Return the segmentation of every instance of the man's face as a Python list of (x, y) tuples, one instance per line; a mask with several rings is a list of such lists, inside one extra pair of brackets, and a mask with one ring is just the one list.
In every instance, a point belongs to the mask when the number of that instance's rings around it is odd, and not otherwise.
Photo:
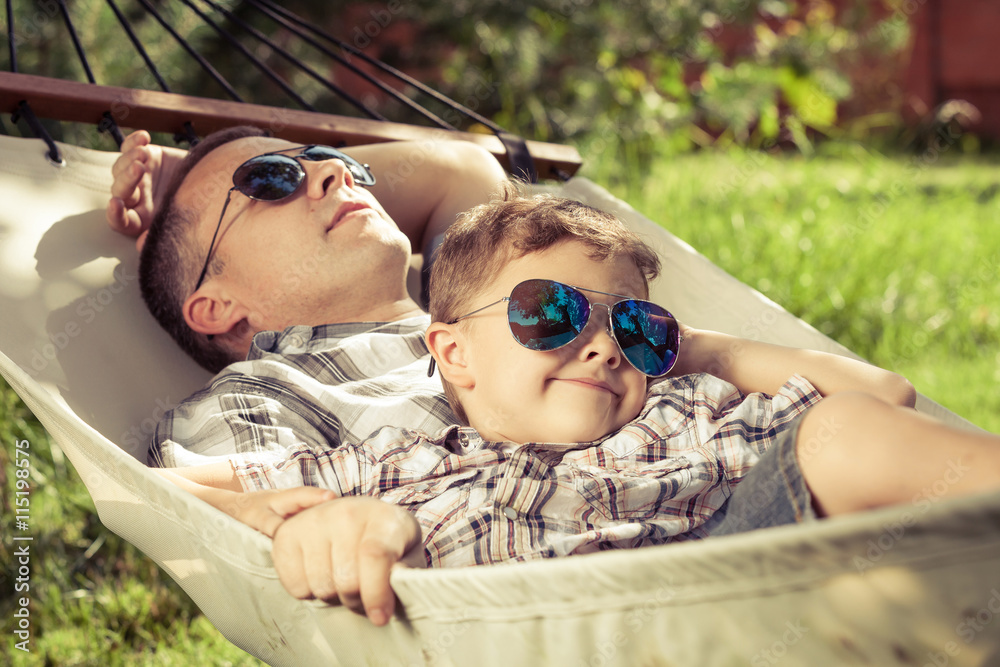
[[(466, 326), (467, 353), (474, 369), (475, 386), (463, 395), (463, 405), (471, 423), (486, 439), (519, 442), (590, 442), (615, 431), (636, 417), (646, 400), (647, 377), (626, 362), (616, 341), (609, 334), (606, 308), (594, 307), (590, 320), (580, 336), (562, 348), (545, 352), (526, 349), (514, 340), (508, 326), (505, 306), (497, 305), (458, 323)], [(577, 241), (564, 241), (541, 252), (532, 253), (509, 263), (492, 286), (470, 304), (470, 312), (508, 295), (523, 280), (538, 278), (549, 279), (582, 288), (645, 299), (644, 284), (640, 272), (629, 259), (600, 261), (589, 258), (586, 246)], [(620, 299), (584, 291), (590, 302), (611, 304)]]
[[(226, 297), (238, 300), (249, 309), (248, 322), (254, 330), (357, 320), (378, 303), (406, 298), (405, 277), (409, 259), (409, 242), (366, 188), (356, 185), (341, 159), (318, 161), (299, 160), (307, 176), (294, 195), (276, 202), (255, 201), (235, 190), (220, 227), (212, 254), (223, 262), (221, 273), (206, 278), (201, 290), (224, 288)], [(261, 154), (296, 147), (293, 143), (272, 138), (250, 137), (227, 143), (208, 154), (191, 170), (177, 194), (177, 205), (197, 213), (196, 235), (201, 261), (205, 258), (231, 183), (233, 173), (245, 160)]]

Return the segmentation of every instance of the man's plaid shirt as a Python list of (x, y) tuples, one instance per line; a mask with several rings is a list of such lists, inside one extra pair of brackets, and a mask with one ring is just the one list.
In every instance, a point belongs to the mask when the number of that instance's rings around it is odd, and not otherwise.
[(485, 442), (474, 429), (454, 426), (439, 430), (434, 437), (417, 430), (385, 427), (370, 438), (322, 451), (308, 445), (290, 449), (287, 459), (276, 464), (234, 459), (234, 469), (245, 491), (312, 485), (330, 489), (341, 495), (373, 495), (412, 511), (421, 525), (427, 562), (433, 566), (459, 566), (549, 557), (620, 547), (634, 547), (705, 536), (701, 526), (724, 504), (734, 488), (776, 437), (821, 396), (805, 379), (794, 375), (773, 398), (762, 394), (741, 395), (732, 385), (705, 373), (664, 380), (654, 385), (639, 418), (597, 443), (565, 445)]
[(390, 323), (333, 324), (315, 327), (295, 326), (280, 332), (262, 332), (255, 337), (246, 361), (228, 366), (204, 387), (165, 415), (155, 430), (148, 457), (151, 466), (178, 467), (204, 464), (235, 454), (247, 455), (254, 461), (280, 460), (303, 448), (321, 451), (363, 441), (386, 423), (433, 432), (457, 422), (443, 394), (439, 378), (427, 378), (429, 356), (423, 337), (430, 320), (428, 315)]

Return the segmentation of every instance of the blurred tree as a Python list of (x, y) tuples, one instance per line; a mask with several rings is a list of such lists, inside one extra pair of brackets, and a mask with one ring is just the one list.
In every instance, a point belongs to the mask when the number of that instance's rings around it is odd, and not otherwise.
[[(589, 151), (642, 166), (652, 154), (677, 152), (712, 143), (758, 146), (787, 141), (808, 152), (812, 133), (834, 129), (839, 103), (852, 95), (846, 65), (867, 53), (883, 53), (904, 43), (897, 29), (881, 30), (867, 2), (854, 0), (736, 0), (459, 0), (449, 3), (426, 0), (371, 2), (296, 0), (281, 4), (351, 45), (386, 60), (513, 131), (541, 140), (587, 142)], [(356, 114), (356, 110), (285, 59), (283, 50), (309, 61), (316, 73), (369, 102), (390, 119), (414, 121), (399, 104), (328, 60), (299, 36), (279, 26), (251, 3), (232, 0), (117, 0), (176, 93), (226, 97), (224, 90), (184, 52), (140, 1), (156, 9), (248, 99), (257, 103), (298, 107), (306, 103), (326, 112)], [(68, 7), (86, 47), (97, 82), (139, 88), (157, 88), (108, 6), (100, 0), (67, 0)], [(56, 0), (18, 2), (15, 28), (23, 72), (84, 79)], [(245, 58), (244, 50), (283, 76), (302, 94), (302, 104), (291, 99)], [(199, 13), (238, 36), (239, 47), (205, 23)], [(276, 45), (266, 46), (243, 27), (242, 22), (269, 35)], [(408, 86), (393, 84), (409, 96), (415, 92)]]
[(852, 59), (900, 47), (901, 39), (884, 37), (867, 3), (814, 1), (797, 3), (792, 0), (621, 0), (613, 3), (594, 0), (551, 0), (529, 3), (489, 0), (442, 5), (428, 0), (414, 0), (406, 5), (406, 15), (422, 22), (434, 40), (459, 46), (446, 61), (443, 79), (447, 92), (460, 100), (471, 96), (470, 82), (488, 80), (496, 89), (491, 101), (496, 122), (527, 135), (555, 141), (597, 137), (620, 156), (644, 161), (652, 152), (679, 151), (718, 140), (755, 146), (787, 140), (805, 151), (811, 150), (810, 131), (828, 132), (836, 125), (838, 104), (852, 93), (845, 67)]

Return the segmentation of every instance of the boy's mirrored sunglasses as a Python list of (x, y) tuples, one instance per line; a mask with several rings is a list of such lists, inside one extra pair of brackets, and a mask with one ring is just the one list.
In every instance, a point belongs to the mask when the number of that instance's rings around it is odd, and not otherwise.
[[(657, 377), (666, 374), (676, 363), (682, 338), (675, 318), (663, 308), (649, 301), (572, 286), (545, 279), (530, 279), (515, 286), (510, 295), (449, 322), (453, 324), (502, 302), (508, 302), (507, 315), (510, 332), (519, 344), (531, 350), (552, 351), (569, 344), (581, 334), (589, 322), (594, 306), (603, 306), (609, 310), (609, 333), (617, 342), (625, 358), (634, 368), (648, 376)], [(582, 291), (622, 298), (611, 305), (600, 303), (592, 304)], [(429, 375), (433, 374), (434, 363), (432, 359)]]
[[(206, 276), (217, 235), (233, 192), (238, 191), (253, 200), (273, 202), (287, 198), (297, 192), (306, 177), (306, 173), (298, 160), (305, 160), (316, 162), (339, 158), (345, 164), (356, 184), (368, 187), (373, 186), (376, 181), (368, 166), (340, 151), (325, 145), (311, 145), (295, 147), (256, 156), (246, 161), (236, 169), (233, 175), (234, 186), (229, 191), (206, 257), (206, 261), (200, 274), (194, 290), (198, 289)], [(284, 155), (291, 151), (301, 151), (294, 155)]]

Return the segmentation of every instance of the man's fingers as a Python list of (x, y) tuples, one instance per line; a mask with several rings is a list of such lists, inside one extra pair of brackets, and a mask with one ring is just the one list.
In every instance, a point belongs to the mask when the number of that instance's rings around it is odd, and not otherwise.
[(135, 147), (147, 145), (151, 142), (151, 136), (146, 130), (138, 130), (131, 133), (125, 137), (119, 151), (123, 153), (128, 151)]
[(112, 177), (116, 180), (136, 162), (144, 162), (149, 153), (140, 148), (126, 149), (124, 143), (121, 150), (111, 167)]
[(278, 515), (286, 518), (303, 510), (333, 499), (337, 496), (331, 491), (309, 486), (304, 486), (275, 495), (271, 502), (271, 508)]
[(112, 196), (120, 198), (130, 208), (140, 202), (142, 194), (141, 187), (146, 171), (144, 164), (133, 160), (122, 166), (118, 173), (114, 175), (111, 190)]
[(111, 228), (116, 231), (123, 233), (127, 233), (128, 226), (129, 222), (127, 218), (126, 211), (122, 200), (116, 197), (112, 197), (109, 202), (106, 208), (106, 218)]
[(302, 513), (282, 521), (274, 531), (274, 563), (283, 585), (294, 596), (300, 598), (314, 597), (330, 601), (336, 600), (353, 611), (365, 613), (375, 625), (385, 625), (395, 610), (395, 596), (389, 583), (389, 573), (410, 552), (420, 551), (420, 527), (413, 516), (399, 507), (370, 498), (338, 498), (325, 503), (325, 494), (303, 489), (303, 494), (289, 494), (270, 508), (276, 517), (280, 511), (296, 509)]
[(337, 537), (331, 545), (331, 554), (333, 565), (331, 572), (331, 584), (335, 589), (340, 602), (355, 612), (364, 613), (361, 601), (358, 574), (359, 545), (366, 526), (365, 516), (355, 512), (357, 505), (353, 498), (340, 500), (340, 511), (336, 516), (337, 520), (332, 527)]
[(125, 204), (120, 198), (112, 197), (106, 209), (106, 218), (110, 226), (113, 230), (128, 236), (137, 236), (143, 231), (141, 219), (138, 213), (130, 208), (126, 208)]
[(331, 542), (324, 539), (303, 540), (302, 549), (304, 561), (302, 565), (310, 596), (329, 602), (336, 602), (340, 596), (340, 590), (336, 587), (334, 572), (336, 564), (332, 554)]

